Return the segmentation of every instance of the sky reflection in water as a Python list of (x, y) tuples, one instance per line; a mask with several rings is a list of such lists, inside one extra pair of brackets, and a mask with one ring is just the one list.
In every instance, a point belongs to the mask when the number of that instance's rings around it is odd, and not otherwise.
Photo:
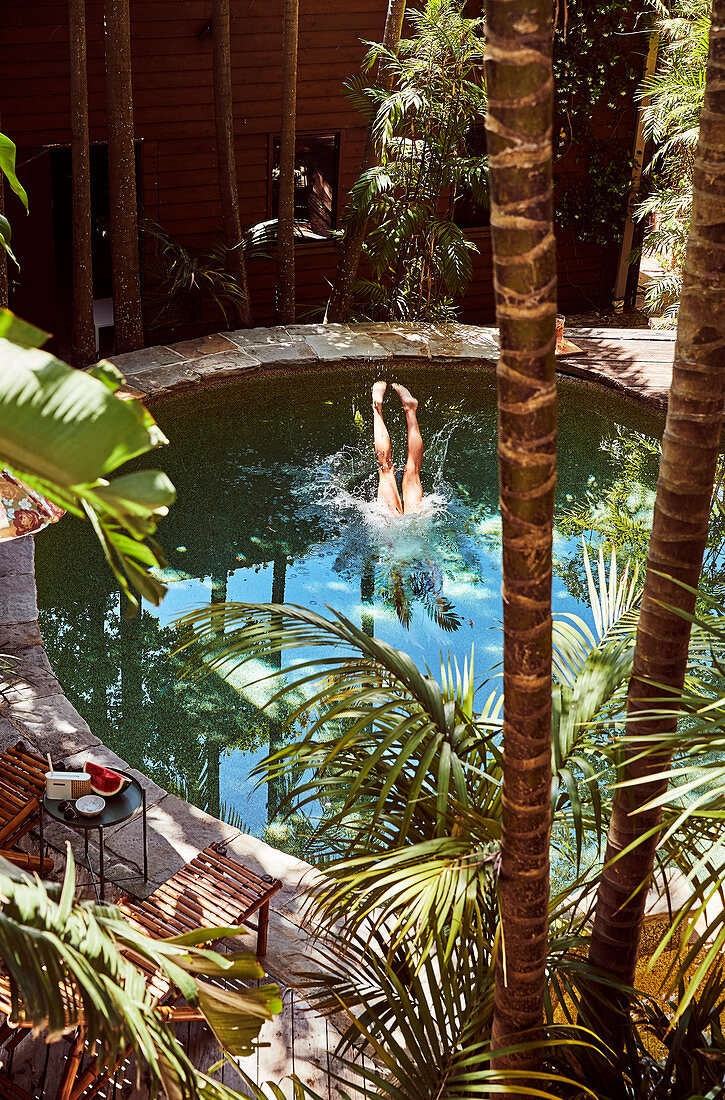
[[(168, 401), (153, 410), (171, 445), (144, 462), (167, 470), (178, 490), (178, 502), (158, 531), (167, 555), (169, 592), (160, 609), (145, 607), (141, 620), (122, 620), (112, 579), (87, 526), (68, 519), (37, 538), (37, 567), (41, 623), (50, 658), (68, 695), (98, 737), (161, 784), (215, 814), (221, 813), (261, 835), (275, 814), (279, 791), (255, 788), (247, 772), (267, 752), (276, 735), (275, 716), (263, 711), (264, 690), (246, 688), (247, 676), (192, 685), (179, 681), (179, 663), (168, 654), (173, 640), (170, 624), (182, 612), (217, 600), (286, 601), (324, 613), (327, 604), (436, 672), (442, 651), (449, 647), (461, 661), (475, 641), (477, 676), (496, 676), (500, 655), (500, 525), (497, 496), (495, 387), (490, 371), (409, 369), (395, 375), (420, 398), (419, 421), (426, 446), (422, 477), (426, 498), (421, 515), (391, 518), (375, 502), (376, 480), (369, 398), (373, 369), (252, 380)], [(631, 486), (631, 511), (641, 513), (650, 507), (657, 473), (651, 442), (662, 431), (659, 419), (611, 394), (563, 379), (560, 385), (558, 516), (588, 494), (605, 496), (621, 474), (622, 455), (642, 447), (641, 480)], [(579, 544), (558, 531), (555, 536), (555, 609), (583, 613)], [(396, 395), (388, 390), (384, 409), (398, 466), (405, 462), (405, 424)]]

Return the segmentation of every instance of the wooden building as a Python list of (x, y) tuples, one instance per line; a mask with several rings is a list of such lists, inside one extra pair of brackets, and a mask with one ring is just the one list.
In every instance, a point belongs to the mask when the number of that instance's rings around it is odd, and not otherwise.
[[(26, 216), (13, 196), (5, 194), (22, 272), (13, 276), (11, 303), (16, 312), (56, 333), (62, 349), (69, 329), (71, 244), (69, 42), (67, 0), (2, 0), (1, 127), (18, 145), (19, 173), (30, 196), (30, 216)], [(221, 214), (215, 150), (212, 77), (211, 0), (131, 0), (133, 79), (138, 190), (142, 213), (187, 247), (208, 246), (221, 237)], [(301, 0), (298, 93), (298, 171), (308, 198), (309, 227), (297, 250), (298, 321), (319, 319), (335, 269), (336, 245), (325, 237), (326, 226), (339, 224), (348, 191), (358, 172), (365, 124), (346, 98), (343, 85), (358, 69), (366, 48), (361, 41), (381, 38), (387, 0)], [(274, 215), (275, 140), (280, 126), (282, 0), (231, 0), (236, 153), (241, 217), (244, 226), (260, 222)], [(94, 298), (110, 295), (110, 266), (102, 0), (86, 0), (93, 204)], [(564, 312), (597, 307), (611, 301), (619, 245), (577, 244), (569, 231), (559, 239), (560, 307)], [(462, 307), (462, 320), (489, 323), (493, 317), (490, 248), (486, 226), (469, 231), (481, 250), (475, 261), (475, 276)], [(247, 263), (255, 325), (274, 322), (274, 260), (258, 258)], [(633, 140), (634, 110), (618, 120), (612, 140), (629, 149)], [(575, 150), (560, 170), (576, 171)], [(221, 327), (221, 319), (206, 315), (206, 328)], [(160, 337), (147, 331), (147, 343)]]

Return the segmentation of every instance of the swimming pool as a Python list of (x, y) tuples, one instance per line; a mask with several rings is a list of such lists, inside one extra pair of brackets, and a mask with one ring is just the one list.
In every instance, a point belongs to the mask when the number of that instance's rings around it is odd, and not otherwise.
[[(167, 554), (169, 593), (159, 609), (144, 607), (141, 618), (123, 619), (115, 585), (88, 526), (68, 519), (39, 536), (36, 545), (40, 621), (49, 657), (66, 693), (98, 737), (157, 783), (281, 846), (296, 847), (296, 838), (276, 820), (280, 792), (272, 787), (257, 789), (248, 772), (280, 734), (275, 714), (264, 710), (265, 694), (240, 680), (181, 681), (179, 663), (170, 653), (174, 640), (173, 620), (186, 610), (223, 599), (296, 603), (323, 612), (326, 603), (435, 671), (441, 649), (449, 648), (462, 659), (475, 643), (477, 676), (496, 676), (500, 655), (500, 528), (497, 491), (495, 382), (492, 372), (455, 367), (396, 370), (396, 377), (420, 397), (419, 420), (426, 447), (422, 477), (426, 498), (423, 514), (392, 521), (375, 506), (376, 466), (371, 437), (370, 387), (375, 377), (372, 367), (257, 378), (168, 399), (152, 410), (171, 444), (144, 460), (167, 471), (177, 487), (178, 501), (157, 532)], [(617, 485), (632, 517), (648, 518), (657, 475), (656, 441), (662, 431), (662, 418), (605, 390), (561, 379), (554, 607), (560, 611), (584, 612), (580, 541), (570, 536), (566, 513), (582, 499), (605, 500)], [(405, 460), (405, 424), (396, 395), (389, 391), (384, 405), (396, 464)], [(624, 459), (637, 452), (636, 478)]]

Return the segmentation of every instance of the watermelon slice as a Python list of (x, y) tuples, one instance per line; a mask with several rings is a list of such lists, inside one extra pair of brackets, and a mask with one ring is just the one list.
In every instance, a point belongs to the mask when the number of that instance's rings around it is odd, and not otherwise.
[(91, 779), (91, 788), (93, 792), (107, 798), (120, 793), (129, 782), (128, 778), (111, 769), (106, 768), (91, 762), (86, 762), (84, 766)]

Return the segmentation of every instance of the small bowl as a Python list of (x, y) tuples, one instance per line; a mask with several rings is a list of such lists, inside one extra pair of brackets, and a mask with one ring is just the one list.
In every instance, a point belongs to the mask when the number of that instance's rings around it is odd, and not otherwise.
[(105, 807), (106, 803), (105, 799), (100, 796), (92, 794), (93, 795), (86, 795), (76, 800), (75, 805), (76, 810), (83, 816), (91, 817), (96, 816), (102, 812)]

